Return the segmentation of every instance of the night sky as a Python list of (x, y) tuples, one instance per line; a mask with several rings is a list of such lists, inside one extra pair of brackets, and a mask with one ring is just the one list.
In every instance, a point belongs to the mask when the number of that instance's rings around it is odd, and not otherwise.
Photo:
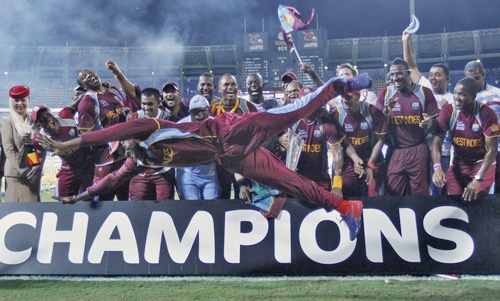
[[(319, 27), (327, 29), (329, 39), (385, 36), (399, 36), (410, 20), (410, 7), (409, 0), (298, 0), (293, 1), (259, 0), (206, 0), (202, 1), (184, 0), (116, 0), (112, 1), (94, 0), (79, 1), (69, 0), (0, 0), (0, 45), (109, 46), (209, 45), (221, 45), (234, 44), (237, 35), (244, 32), (245, 24), (247, 32), (261, 32), (264, 25), (265, 31), (278, 31), (279, 25), (276, 11), (279, 3), (296, 7), (305, 19), (310, 15), (312, 6), (316, 8), (317, 16), (311, 24), (314, 29), (319, 22)], [(500, 28), (500, 0), (415, 0), (415, 13), (421, 23), (420, 29), (417, 34), (425, 34), (496, 28)]]

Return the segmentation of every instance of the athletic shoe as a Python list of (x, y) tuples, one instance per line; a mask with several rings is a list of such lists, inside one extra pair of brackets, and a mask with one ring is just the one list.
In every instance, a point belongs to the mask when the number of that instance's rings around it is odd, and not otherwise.
[(364, 73), (362, 73), (355, 77), (354, 77), (347, 82), (348, 90), (347, 92), (360, 90), (370, 88), (372, 87), (372, 83), (371, 79), (368, 74)]
[(353, 241), (358, 235), (361, 228), (361, 219), (363, 211), (363, 205), (362, 201), (356, 200), (348, 201), (350, 208), (345, 216), (341, 214), (342, 220), (340, 221), (344, 221), (348, 228), (350, 233), (350, 240)]
[(436, 274), (436, 276), (443, 278), (455, 280), (457, 280), (461, 278), (461, 275), (459, 274)]

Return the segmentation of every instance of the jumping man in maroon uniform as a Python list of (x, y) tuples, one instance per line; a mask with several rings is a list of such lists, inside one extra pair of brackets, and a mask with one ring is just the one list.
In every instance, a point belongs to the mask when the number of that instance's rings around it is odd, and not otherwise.
[[(329, 210), (335, 209), (343, 216), (350, 231), (350, 237), (353, 241), (359, 232), (362, 212), (362, 201), (345, 201), (335, 195), (320, 188), (316, 183), (290, 170), (276, 157), (260, 146), (262, 142), (276, 135), (285, 128), (290, 127), (302, 117), (311, 115), (335, 96), (348, 90), (365, 88), (370, 85), (368, 76), (364, 75), (345, 83), (339, 78), (332, 79), (316, 91), (297, 100), (292, 104), (265, 112), (247, 113), (242, 115), (222, 114), (213, 119), (207, 119), (201, 122), (176, 124), (168, 121), (144, 118), (117, 125), (111, 128), (86, 134), (76, 139), (63, 143), (40, 137), (46, 147), (57, 152), (66, 151), (86, 145), (93, 145), (112, 140), (126, 140), (130, 151), (135, 150), (133, 158), (128, 159), (123, 167), (117, 172), (109, 175), (107, 180), (89, 188), (87, 192), (71, 198), (62, 198), (63, 202), (72, 203), (86, 198), (140, 172), (144, 167), (137, 165), (181, 167), (217, 162), (230, 171), (287, 193), (315, 203)], [(134, 138), (139, 140), (140, 144), (130, 142)]]

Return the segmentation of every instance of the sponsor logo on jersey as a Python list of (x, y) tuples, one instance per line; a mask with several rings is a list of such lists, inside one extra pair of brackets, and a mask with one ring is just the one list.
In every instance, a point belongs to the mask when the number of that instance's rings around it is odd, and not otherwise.
[(348, 132), (353, 132), (354, 130), (354, 128), (352, 124), (345, 123), (347, 124), (344, 124), (345, 131)]
[(399, 103), (396, 103), (393, 109), (391, 110), (394, 111), (401, 111), (401, 107)]
[(456, 130), (460, 130), (461, 131), (465, 130), (465, 125), (463, 121), (457, 121), (456, 124)]

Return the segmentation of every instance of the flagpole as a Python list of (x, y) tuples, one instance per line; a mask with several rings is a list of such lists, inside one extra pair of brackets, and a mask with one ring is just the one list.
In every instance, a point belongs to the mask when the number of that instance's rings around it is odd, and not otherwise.
[(303, 63), (301, 58), (298, 52), (294, 43), (293, 42), (293, 47), (291, 51), (294, 51), (300, 64), (301, 64), (302, 67), (303, 65)]

